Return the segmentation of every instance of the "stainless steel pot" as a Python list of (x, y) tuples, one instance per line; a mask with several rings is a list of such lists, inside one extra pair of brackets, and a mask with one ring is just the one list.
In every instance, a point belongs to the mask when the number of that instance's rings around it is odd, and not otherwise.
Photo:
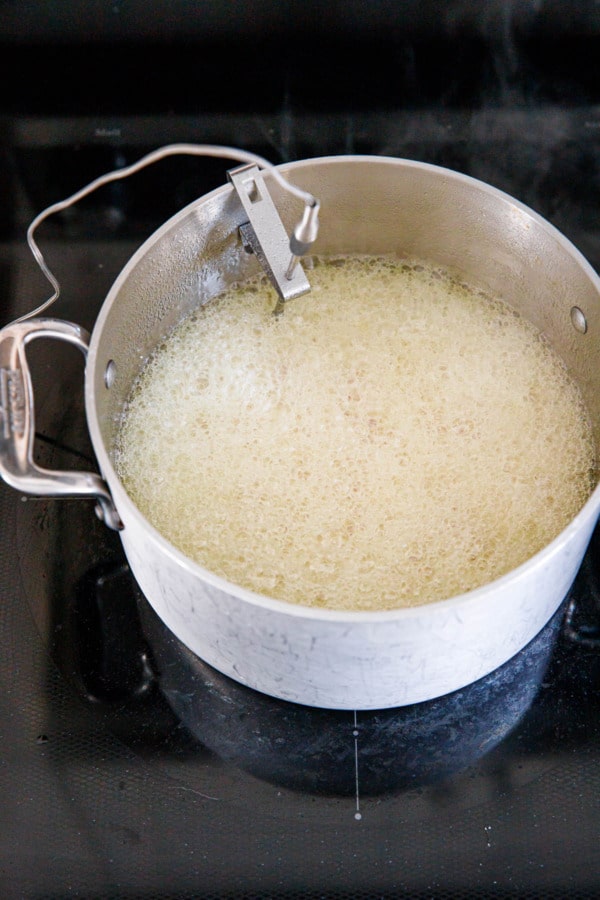
[[(87, 336), (77, 325), (52, 319), (35, 319), (5, 328), (0, 338), (0, 389), (2, 393), (1, 466), (4, 479), (22, 491), (96, 497), (109, 524), (120, 526), (125, 553), (141, 589), (161, 619), (190, 650), (226, 675), (272, 696), (312, 706), (345, 709), (369, 709), (399, 706), (432, 699), (476, 681), (508, 660), (539, 632), (559, 606), (574, 579), (600, 512), (600, 487), (558, 537), (522, 566), (480, 589), (417, 608), (372, 613), (303, 608), (251, 593), (216, 576), (184, 556), (153, 528), (130, 500), (114, 470), (111, 454), (123, 405), (146, 357), (181, 317), (234, 282), (255, 272), (259, 263), (242, 248), (238, 230), (247, 218), (232, 187), (227, 185), (186, 207), (145, 242), (118, 277), (101, 310), (87, 352), (85, 394), (88, 428), (103, 476), (42, 472), (32, 463), (33, 408), (24, 347), (34, 337), (46, 335), (68, 340), (86, 352)], [(452, 269), (515, 306), (548, 337), (578, 383), (593, 420), (596, 442), (600, 444), (600, 279), (570, 242), (537, 214), (496, 189), (458, 173), (422, 163), (378, 157), (345, 156), (303, 161), (281, 167), (297, 184), (322, 200), (321, 230), (315, 253), (389, 253), (424, 258)], [(289, 233), (298, 215), (297, 203), (266, 175), (272, 196)]]

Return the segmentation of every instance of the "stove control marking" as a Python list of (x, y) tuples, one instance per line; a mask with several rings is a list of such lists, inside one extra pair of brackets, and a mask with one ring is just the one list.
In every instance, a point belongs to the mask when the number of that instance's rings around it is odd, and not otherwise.
[(355, 709), (354, 714), (353, 728), (354, 746), (355, 774), (355, 811), (354, 816), (355, 820), (359, 821), (363, 818), (360, 809), (359, 775), (358, 756), (358, 743), (359, 733), (357, 719), (357, 712)]

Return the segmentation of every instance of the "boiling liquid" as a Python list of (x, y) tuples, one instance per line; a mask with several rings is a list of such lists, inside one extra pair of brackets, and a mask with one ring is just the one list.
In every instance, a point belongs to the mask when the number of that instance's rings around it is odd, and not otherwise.
[(156, 352), (135, 387), (123, 419), (116, 451), (117, 468), (131, 497), (150, 522), (183, 553), (228, 580), (276, 598), (305, 605), (351, 610), (379, 610), (425, 603), (469, 590), (512, 570), (553, 539), (579, 510), (593, 489), (595, 457), (589, 421), (579, 393), (559, 359), (532, 326), (502, 302), (459, 283), (439, 268), (384, 258), (353, 258), (344, 260), (318, 260), (310, 274), (312, 292), (287, 304), (281, 316), (272, 316), (276, 296), (262, 277), (230, 291), (186, 319)]

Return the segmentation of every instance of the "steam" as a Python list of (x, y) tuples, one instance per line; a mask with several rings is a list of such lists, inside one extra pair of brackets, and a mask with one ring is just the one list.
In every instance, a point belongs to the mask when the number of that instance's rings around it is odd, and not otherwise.
[[(372, 14), (382, 41), (382, 58), (373, 75), (362, 60), (351, 59), (356, 47), (343, 62), (348, 72), (348, 107), (340, 112), (340, 104), (327, 108), (327, 90), (323, 94), (323, 105), (311, 108), (303, 102), (303, 81), (297, 77), (298, 61), (292, 57), (278, 116), (261, 119), (259, 127), (277, 161), (318, 155), (367, 153), (414, 159), (452, 168), (496, 186), (533, 208), (563, 231), (596, 266), (600, 266), (600, 231), (594, 211), (600, 208), (600, 171), (596, 143), (600, 125), (600, 107), (594, 106), (579, 75), (579, 61), (575, 56), (572, 68), (562, 64), (563, 39), (580, 34), (598, 35), (600, 26), (585, 4), (563, 4), (546, 0), (450, 0), (442, 5), (436, 0), (421, 0), (400, 5), (397, 13)], [(347, 0), (348, 19), (357, 29), (360, 17), (357, 2)], [(355, 72), (365, 74), (364, 86)]]

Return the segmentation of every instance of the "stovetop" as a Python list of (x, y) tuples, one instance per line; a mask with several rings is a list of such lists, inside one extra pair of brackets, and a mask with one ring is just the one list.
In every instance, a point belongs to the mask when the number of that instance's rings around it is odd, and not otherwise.
[[(130, 575), (118, 537), (98, 521), (89, 502), (29, 499), (0, 484), (0, 891), (3, 897), (174, 898), (586, 897), (600, 894), (600, 651), (600, 532), (595, 535), (573, 590), (551, 622), (525, 650), (490, 677), (437, 701), (396, 710), (341, 712), (316, 710), (277, 701), (235, 684), (196, 659), (158, 622)], [(550, 3), (549, 24), (524, 3), (481, 21), (468, 4), (448, 4), (454, 11), (428, 27), (412, 5), (404, 32), (385, 3), (367, 31), (359, 30), (357, 8), (342, 28), (330, 10), (321, 41), (281, 19), (270, 38), (257, 21), (250, 42), (231, 35), (226, 16), (211, 18), (219, 40), (202, 31), (197, 17), (187, 32), (168, 18), (136, 39), (127, 5), (116, 0), (106, 30), (86, 43), (84, 19), (71, 21), (62, 39), (43, 16), (32, 33), (12, 15), (2, 42), (5, 91), (1, 112), (0, 324), (44, 300), (48, 289), (25, 244), (24, 231), (35, 214), (104, 172), (131, 162), (159, 145), (180, 141), (229, 144), (258, 152), (274, 161), (330, 154), (369, 153), (408, 157), (445, 165), (486, 180), (533, 207), (568, 235), (596, 268), (600, 268), (600, 86), (595, 68), (597, 24), (585, 3), (570, 18)], [(225, 181), (226, 162), (178, 158), (105, 189), (42, 226), (38, 239), (63, 288), (52, 314), (91, 327), (111, 283), (142, 240), (187, 202)], [(81, 356), (72, 348), (37, 342), (30, 352), (36, 396), (37, 458), (59, 469), (95, 466), (84, 422)], [(35, 70), (33, 86), (15, 72)], [(125, 21), (119, 40), (115, 16)]]

